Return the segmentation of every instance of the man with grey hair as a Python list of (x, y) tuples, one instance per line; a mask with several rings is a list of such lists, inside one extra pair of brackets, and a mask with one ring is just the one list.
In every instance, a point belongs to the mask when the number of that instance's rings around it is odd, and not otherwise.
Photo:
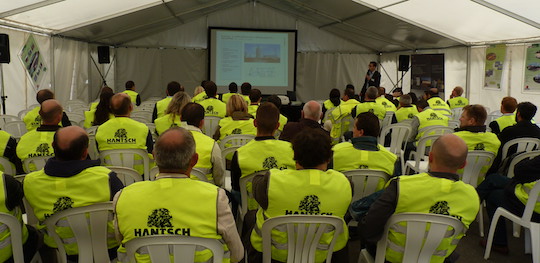
[[(125, 188), (114, 197), (115, 217), (115, 227), (117, 239), (124, 246), (126, 242), (138, 237), (154, 235), (183, 235), (216, 239), (226, 244), (226, 257), (230, 257), (231, 262), (239, 262), (243, 257), (244, 251), (228, 201), (227, 195), (224, 190), (208, 183), (190, 179), (190, 173), (199, 159), (195, 149), (195, 141), (192, 134), (186, 129), (174, 127), (166, 131), (158, 138), (153, 152), (159, 171), (155, 181), (146, 181), (133, 184)], [(207, 250), (195, 255), (195, 261), (200, 263), (209, 259), (203, 256)], [(142, 259), (150, 260), (149, 254), (137, 254)]]
[(405, 94), (400, 97), (399, 104), (399, 108), (396, 110), (395, 115), (398, 123), (399, 122), (400, 122), (407, 119), (411, 119), (419, 113), (417, 108), (416, 105), (413, 105), (411, 96), (407, 94)]
[(313, 101), (309, 101), (305, 104), (301, 113), (301, 119), (297, 122), (290, 122), (286, 124), (279, 138), (281, 140), (287, 141), (291, 141), (298, 133), (304, 129), (309, 128), (321, 129), (325, 131), (322, 126), (319, 122), (322, 117), (322, 108), (320, 103), (312, 100)]
[(380, 104), (376, 103), (376, 100), (379, 94), (378, 88), (374, 87), (369, 87), (366, 92), (364, 101), (351, 110), (351, 115), (353, 118), (363, 112), (371, 112), (375, 114), (380, 120), (384, 119), (386, 112), (386, 108)]

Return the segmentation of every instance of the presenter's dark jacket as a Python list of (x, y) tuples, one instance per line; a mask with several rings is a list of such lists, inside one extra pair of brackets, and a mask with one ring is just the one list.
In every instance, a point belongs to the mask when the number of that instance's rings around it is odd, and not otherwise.
[(360, 98), (363, 102), (364, 99), (364, 96), (367, 89), (367, 88), (371, 86), (378, 87), (380, 86), (381, 76), (381, 74), (377, 71), (376, 70), (373, 74), (373, 75), (369, 81), (366, 78), (362, 88), (362, 89), (360, 93)]

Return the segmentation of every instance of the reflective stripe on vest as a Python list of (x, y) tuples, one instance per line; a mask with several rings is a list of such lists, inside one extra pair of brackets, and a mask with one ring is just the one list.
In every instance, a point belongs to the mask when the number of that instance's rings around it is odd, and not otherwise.
[(170, 128), (175, 127), (181, 127), (181, 120), (179, 115), (176, 115), (174, 121), (172, 119), (172, 114), (168, 114), (161, 117), (157, 118), (154, 122), (157, 134), (161, 134)]
[[(206, 174), (207, 179), (211, 182), (213, 182), (213, 176), (211, 172), (213, 167), (213, 165), (211, 161), (212, 157), (212, 152), (215, 145), (215, 141), (213, 139), (201, 132), (197, 131), (189, 130), (193, 136), (196, 143), (196, 151), (199, 157), (197, 164), (193, 167), (197, 168), (201, 168)], [(197, 177), (194, 176), (190, 178), (197, 180)]]
[(361, 150), (354, 148), (353, 144), (349, 142), (344, 142), (336, 145), (333, 148), (334, 153), (333, 158), (333, 169), (340, 171), (344, 171), (356, 169), (367, 169), (383, 171), (384, 172), (391, 176), (394, 172), (395, 163), (397, 159), (396, 155), (389, 151), (381, 145), (378, 145), (378, 151), (373, 151)]
[[(2, 154), (2, 156), (5, 156), (5, 151), (10, 138), (11, 138), (11, 135), (8, 133), (2, 130), (0, 130), (0, 154)], [(1, 165), (0, 164), (0, 168), (2, 168), (0, 171), (4, 171), (7, 169)], [(12, 163), (12, 168), (16, 168), (15, 167)]]
[[(22, 229), (22, 240), (24, 245), (28, 237), (28, 231), (26, 226), (22, 220), (22, 213), (18, 207), (13, 210), (9, 210), (6, 206), (6, 197), (7, 191), (5, 187), (4, 177), (3, 172), (0, 171), (0, 212), (12, 215), (18, 219), (21, 225)], [(0, 263), (5, 261), (12, 256), (11, 236), (7, 225), (0, 223)]]
[(24, 123), (25, 121), (27, 131), (31, 131), (34, 130), (41, 125), (41, 118), (39, 114), (40, 106), (37, 106), (37, 107), (26, 113), (26, 114), (23, 118)]
[[(448, 126), (448, 117), (442, 114), (435, 110), (431, 109), (424, 109), (423, 111), (416, 115), (416, 116), (419, 120), (419, 124), (418, 131), (419, 131), (423, 128), (430, 126), (437, 125)], [(416, 139), (417, 140), (423, 136), (425, 132), (418, 132)]]
[(380, 97), (376, 98), (375, 102), (380, 105), (384, 107), (386, 111), (390, 111), (394, 112), (396, 111), (396, 107), (391, 101), (384, 97)]
[(253, 123), (254, 119), (242, 120), (234, 120), (230, 117), (225, 117), (219, 121), (220, 133), (220, 140), (229, 135), (234, 134), (247, 134), (256, 135), (256, 129)]
[(224, 118), (226, 114), (226, 104), (219, 100), (215, 98), (209, 98), (204, 100), (199, 102), (199, 103), (205, 110), (205, 116), (215, 116), (217, 117)]
[[(347, 210), (352, 198), (352, 193), (349, 181), (343, 174), (334, 170), (321, 171), (312, 169), (300, 170), (283, 170), (271, 169), (270, 173), (268, 193), (268, 206), (267, 210), (258, 209), (257, 214), (256, 224), (251, 234), (251, 243), (256, 250), (262, 252), (262, 236), (259, 234), (265, 219), (271, 218), (284, 215), (295, 214), (333, 215), (334, 216), (343, 217)], [(286, 243), (287, 237), (286, 232), (281, 231), (274, 229), (272, 233), (273, 244), (272, 249), (272, 258), (285, 263), (287, 259), (287, 249), (282, 245)], [(348, 238), (348, 230), (344, 224), (344, 232), (339, 235), (333, 251), (341, 250), (346, 245)], [(326, 248), (332, 238), (332, 231), (322, 235), (320, 244), (322, 248)], [(315, 262), (323, 262), (326, 258), (327, 251), (323, 250), (317, 250), (315, 256)]]
[[(398, 177), (398, 201), (394, 214), (410, 212), (442, 214), (454, 217), (463, 222), (466, 227), (475, 219), (479, 209), (480, 204), (478, 195), (473, 187), (460, 181), (455, 181), (448, 179), (433, 177), (426, 173), (414, 175)], [(391, 228), (387, 238), (394, 244), (388, 247), (386, 253), (386, 260), (392, 262), (401, 262), (403, 258), (402, 250), (395, 247), (404, 247), (406, 239), (403, 228), (399, 227), (397, 228)], [(442, 263), (445, 257), (454, 251), (457, 243), (449, 238), (445, 238), (437, 248), (437, 254), (431, 258), (431, 262), (438, 263)], [(457, 239), (459, 240), (464, 234), (460, 234)]]
[(130, 98), (132, 103), (135, 104), (136, 104), (138, 93), (134, 91), (130, 90), (126, 90), (122, 92), (128, 94)]
[[(78, 174), (68, 177), (61, 177), (49, 176), (45, 174), (44, 170), (37, 171), (29, 174), (25, 177), (25, 182), (23, 185), (26, 199), (32, 207), (37, 218), (41, 223), (55, 213), (74, 207), (82, 207), (111, 200), (109, 181), (109, 173), (111, 172), (108, 168), (100, 166), (94, 166), (86, 169)], [(69, 255), (73, 255), (78, 254), (78, 248), (76, 243), (69, 243), (74, 236), (71, 230), (61, 223), (61, 226), (57, 227), (56, 231), (61, 238), (67, 243), (63, 245)], [(112, 238), (108, 240), (108, 247), (111, 248), (118, 245), (114, 238), (114, 229), (111, 221), (108, 225), (108, 230), (109, 234)], [(54, 240), (49, 236), (45, 234), (45, 243), (51, 247), (56, 247)], [(46, 225), (39, 223), (38, 228), (43, 229)], [(48, 189), (48, 191), (43, 191), (43, 189)]]
[(504, 130), (504, 128), (514, 125), (517, 123), (515, 118), (516, 118), (515, 114), (511, 114), (509, 115), (504, 115), (500, 117), (495, 120), (497, 123), (499, 127), (499, 130), (500, 132)]
[[(295, 169), (296, 165), (294, 158), (294, 154), (291, 143), (273, 139), (269, 139), (265, 140), (252, 140), (245, 145), (239, 148), (237, 151), (238, 164), (242, 173), (241, 178), (260, 171), (272, 169)], [(252, 198), (248, 198), (248, 210), (254, 210), (259, 207), (258, 203)], [(252, 193), (252, 183), (246, 185), (248, 193)]]
[(442, 99), (439, 97), (433, 97), (427, 100), (428, 103), (430, 108), (435, 109), (445, 109), (450, 110), (450, 108), (448, 104)]
[(395, 114), (397, 122), (400, 122), (407, 119), (411, 119), (419, 113), (415, 104), (410, 107), (402, 107), (396, 110)]
[(469, 105), (469, 101), (467, 98), (461, 97), (454, 97), (456, 98), (449, 99), (448, 102), (450, 109), (452, 109), (462, 107)]
[[(137, 237), (155, 235), (183, 235), (216, 239), (223, 243), (222, 238), (217, 231), (217, 208), (218, 188), (214, 185), (185, 178), (158, 177), (157, 181), (146, 181), (133, 184), (123, 189), (116, 204), (116, 212), (119, 230), (123, 237), (123, 244)], [(195, 253), (195, 262), (205, 262), (212, 257), (211, 251), (206, 249)], [(142, 254), (137, 255), (138, 262), (149, 262), (149, 256)], [(189, 202), (178, 202), (178, 200), (189, 200)], [(228, 252), (228, 247), (224, 244), (224, 249)], [(229, 257), (222, 262), (230, 262)]]
[(172, 96), (169, 96), (157, 102), (156, 104), (157, 118), (159, 118), (165, 115), (165, 112), (169, 105), (171, 100), (172, 100)]
[[(361, 113), (366, 112), (371, 112), (377, 116), (380, 120), (384, 119), (386, 113), (386, 109), (381, 105), (376, 103), (377, 102), (365, 102), (358, 104), (356, 107), (356, 114), (357, 116)], [(357, 117), (356, 116), (352, 116), (355, 117)]]

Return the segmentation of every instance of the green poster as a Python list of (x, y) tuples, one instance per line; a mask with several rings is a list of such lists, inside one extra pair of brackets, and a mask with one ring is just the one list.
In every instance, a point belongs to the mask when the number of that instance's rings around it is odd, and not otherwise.
[(532, 44), (527, 47), (526, 54), (525, 62), (524, 79), (524, 91), (531, 91), (540, 92), (540, 44)]
[(47, 69), (46, 65), (42, 56), (41, 56), (39, 48), (35, 40), (31, 34), (25, 44), (20, 54), (20, 58), (22, 62), (34, 84), (34, 88), (38, 89)]
[(488, 47), (486, 51), (485, 74), (484, 88), (493, 88), (500, 89), (501, 87), (502, 71), (506, 53), (506, 45), (493, 45)]

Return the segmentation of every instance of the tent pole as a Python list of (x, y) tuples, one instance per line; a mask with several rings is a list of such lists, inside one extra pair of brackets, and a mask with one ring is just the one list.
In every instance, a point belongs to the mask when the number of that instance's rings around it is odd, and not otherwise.
[(7, 98), (7, 96), (5, 96), (5, 90), (4, 79), (3, 64), (0, 63), (0, 67), (1, 81), (2, 88), (1, 93), (1, 97), (0, 97), (2, 101), (2, 109), (3, 115), (6, 115), (6, 107), (5, 103)]

